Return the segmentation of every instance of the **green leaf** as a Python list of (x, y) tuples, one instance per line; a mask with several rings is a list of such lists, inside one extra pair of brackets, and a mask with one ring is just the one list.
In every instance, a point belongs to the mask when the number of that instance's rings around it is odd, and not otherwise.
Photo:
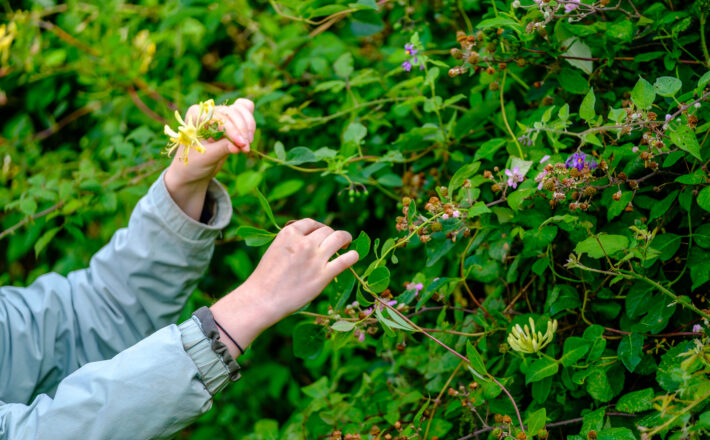
[(351, 331), (355, 327), (355, 323), (351, 321), (347, 321), (342, 320), (338, 321), (337, 321), (331, 325), (331, 329), (332, 329), (338, 332), (347, 332)]
[(653, 404), (654, 392), (652, 388), (647, 388), (645, 389), (628, 393), (618, 399), (616, 406), (616, 410), (630, 413), (636, 413), (646, 411), (653, 408)]
[(468, 211), (468, 217), (470, 218), (487, 213), (490, 213), (491, 211), (482, 200), (474, 204)]
[(34, 246), (35, 258), (37, 258), (41, 252), (49, 243), (54, 237), (61, 228), (62, 227), (56, 227), (47, 231), (35, 242)]
[(572, 336), (565, 339), (563, 350), (563, 355), (560, 360), (564, 367), (568, 367), (574, 364), (586, 355), (592, 343), (580, 337)]
[(390, 281), (390, 271), (386, 267), (382, 266), (374, 269), (370, 274), (367, 280), (367, 283), (371, 290), (376, 293), (380, 293), (387, 289), (389, 285)]
[(371, 244), (371, 240), (369, 236), (362, 230), (357, 238), (357, 239), (353, 241), (350, 247), (355, 250), (356, 250), (359, 256), (359, 260), (363, 259), (369, 254)]
[(654, 88), (656, 93), (661, 96), (666, 97), (673, 97), (679, 91), (682, 86), (682, 82), (680, 79), (673, 77), (666, 76), (657, 78), (654, 84)]
[(480, 162), (473, 162), (463, 166), (456, 171), (452, 177), (449, 184), (448, 191), (449, 195), (453, 196), (455, 190), (456, 190), (463, 184), (465, 180), (473, 176), (478, 170), (480, 166)]
[(353, 73), (354, 69), (353, 65), (354, 63), (352, 54), (349, 52), (345, 52), (336, 60), (333, 66), (335, 72), (337, 76), (344, 79), (349, 77)]
[(262, 193), (256, 188), (253, 189), (261, 206), (264, 211), (269, 219), (276, 228), (280, 230), (281, 228), (276, 221), (269, 203)]
[(710, 84), (710, 71), (709, 71), (702, 75), (698, 81), (698, 89), (703, 89), (709, 82)]
[(596, 116), (595, 109), (596, 98), (594, 92), (591, 87), (589, 91), (583, 100), (580, 106), (579, 114), (587, 123), (591, 123)]
[(593, 72), (593, 61), (589, 60), (577, 59), (575, 58), (592, 58), (590, 48), (583, 42), (577, 38), (571, 38), (563, 42), (563, 45), (568, 48), (564, 55), (571, 58), (564, 58), (568, 63), (589, 75)]
[(656, 97), (656, 93), (653, 86), (649, 82), (642, 78), (639, 79), (634, 87), (631, 92), (631, 98), (633, 102), (638, 108), (643, 109), (649, 109), (652, 105)]
[(241, 196), (249, 193), (253, 190), (255, 190), (263, 178), (263, 174), (252, 170), (248, 170), (239, 174), (236, 179), (236, 188), (237, 194)]
[(583, 417), (583, 422), (580, 434), (586, 440), (588, 432), (592, 430), (597, 432), (601, 430), (604, 424), (604, 421), (606, 409), (605, 408), (601, 408), (594, 411), (586, 413)]
[(619, 344), (617, 351), (619, 358), (630, 372), (633, 372), (637, 365), (641, 362), (643, 354), (642, 350), (643, 348), (644, 336), (638, 333), (631, 333), (631, 335), (624, 335)]
[(251, 247), (256, 247), (261, 246), (268, 243), (272, 241), (276, 234), (265, 230), (249, 226), (242, 226), (237, 229), (236, 234), (244, 239), (247, 245)]
[(299, 165), (304, 163), (308, 163), (315, 162), (318, 160), (316, 156), (313, 151), (305, 147), (300, 146), (290, 149), (287, 154), (287, 159), (286, 163), (292, 165)]
[(627, 428), (621, 427), (614, 428), (608, 428), (598, 432), (597, 435), (597, 440), (636, 440), (636, 438), (631, 430)]
[(304, 181), (300, 179), (289, 179), (291, 180), (286, 180), (279, 183), (272, 189), (267, 198), (271, 201), (278, 200), (285, 198), (299, 191), (304, 185)]
[(697, 196), (697, 202), (700, 207), (709, 212), (710, 212), (710, 186), (707, 186), (700, 191)]
[(587, 253), (592, 258), (602, 258), (606, 255), (611, 256), (617, 252), (628, 248), (629, 240), (625, 236), (619, 235), (599, 234), (588, 238), (576, 245), (575, 252), (579, 254)]
[(320, 354), (323, 348), (324, 342), (323, 330), (321, 326), (309, 323), (303, 323), (294, 327), (292, 335), (293, 339), (293, 352), (296, 357), (303, 359), (314, 359)]
[(527, 370), (525, 374), (526, 378), (526, 384), (535, 382), (556, 374), (559, 369), (558, 363), (547, 358), (541, 358), (534, 361)]
[(537, 191), (536, 188), (529, 188), (523, 189), (521, 188), (511, 193), (507, 198), (507, 202), (510, 207), (514, 210), (519, 210), (526, 199), (531, 196)]
[(31, 216), (35, 214), (37, 210), (37, 204), (33, 197), (23, 197), (20, 201), (19, 207), (21, 212), (29, 216)]
[(591, 371), (585, 380), (586, 390), (593, 398), (602, 402), (608, 402), (613, 398), (614, 394), (606, 373), (604, 369), (595, 366)]
[(700, 161), (702, 160), (700, 153), (700, 147), (695, 134), (686, 124), (670, 129), (670, 137), (672, 142), (681, 149), (687, 152)]
[(527, 419), (527, 429), (530, 435), (535, 435), (539, 430), (544, 428), (547, 420), (546, 415), (546, 408), (541, 408), (529, 415)]
[(483, 377), (487, 377), (488, 373), (484, 362), (482, 357), (476, 348), (472, 345), (470, 341), (466, 341), (466, 351), (467, 357), (471, 364), (471, 366), (475, 371), (477, 373)]
[(662, 216), (666, 214), (668, 210), (677, 197), (679, 192), (680, 191), (672, 191), (669, 195), (659, 202), (652, 205), (649, 216), (649, 221), (653, 220)]
[(574, 94), (585, 94), (589, 87), (587, 81), (579, 72), (579, 71), (567, 68), (563, 68), (560, 72), (558, 79), (562, 88), (567, 91)]

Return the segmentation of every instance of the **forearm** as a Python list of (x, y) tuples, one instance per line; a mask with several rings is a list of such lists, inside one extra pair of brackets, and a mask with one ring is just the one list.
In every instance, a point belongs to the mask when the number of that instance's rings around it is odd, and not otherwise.
[(186, 165), (174, 162), (167, 170), (164, 177), (166, 187), (173, 200), (182, 210), (186, 214), (194, 220), (199, 221), (204, 207), (205, 199), (210, 181), (210, 179), (205, 179), (190, 181), (186, 181), (180, 176), (179, 167)]
[[(184, 345), (184, 334), (174, 324), (157, 332), (109, 360), (87, 364), (61, 381), (54, 398), (41, 394), (29, 405), (0, 403), (0, 438), (11, 440), (33, 438), (71, 439), (88, 438), (96, 440), (109, 439), (152, 439), (169, 437), (187, 425), (210, 408), (212, 396), (202, 379), (202, 372)], [(219, 367), (217, 356), (203, 351), (203, 355), (212, 356)], [(226, 383), (226, 371), (220, 383), (219, 387)], [(204, 356), (196, 362), (204, 367)]]

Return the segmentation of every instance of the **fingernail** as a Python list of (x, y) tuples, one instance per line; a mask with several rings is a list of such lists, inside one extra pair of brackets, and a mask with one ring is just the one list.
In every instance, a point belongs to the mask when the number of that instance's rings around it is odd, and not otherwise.
[(239, 135), (238, 134), (235, 138), (235, 141), (241, 145), (243, 146), (248, 144), (246, 140), (243, 136)]

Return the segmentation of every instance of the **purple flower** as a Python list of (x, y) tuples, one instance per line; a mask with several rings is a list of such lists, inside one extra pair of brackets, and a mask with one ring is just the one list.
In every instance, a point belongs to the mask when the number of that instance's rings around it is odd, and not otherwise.
[(550, 157), (549, 155), (544, 155), (539, 162), (541, 164), (542, 164), (551, 158)]
[(397, 304), (397, 300), (390, 300), (392, 301), (388, 301), (387, 304), (388, 305), (391, 307)]
[(698, 324), (695, 324), (692, 329), (693, 332), (697, 333), (701, 333), (703, 329), (702, 325)]
[(363, 313), (367, 316), (369, 316), (373, 311), (372, 307), (371, 307), (369, 308), (368, 308), (364, 310), (363, 309)]
[(669, 122), (672, 118), (672, 115), (670, 114), (666, 114), (665, 117), (665, 122)]
[(402, 64), (401, 66), (403, 70), (407, 72), (411, 71), (412, 65), (410, 61), (409, 60), (405, 60)]
[(513, 170), (507, 169), (505, 171), (505, 175), (508, 176), (507, 185), (513, 188), (517, 188), (518, 183), (523, 181), (523, 177), (520, 173), (520, 168), (517, 166), (512, 169)]
[(445, 213), (442, 215), (442, 219), (446, 220), (449, 219), (449, 215)]
[(454, 210), (453, 213), (453, 217), (455, 218), (459, 218), (460, 216), (460, 212), (458, 210)]
[(587, 160), (587, 155), (582, 152), (577, 152), (572, 155), (565, 161), (565, 165), (568, 169), (571, 168), (575, 168), (579, 171), (582, 171), (586, 165), (591, 171), (597, 167), (597, 163), (592, 159)]
[[(414, 48), (414, 45), (410, 43), (406, 44), (405, 45), (405, 52), (407, 55), (414, 56), (418, 53), (418, 50)], [(416, 57), (415, 60), (416, 62)]]
[(580, 0), (570, 0), (565, 3), (565, 13), (569, 13), (575, 10), (579, 7)]
[(362, 343), (363, 342), (365, 341), (365, 334), (361, 332), (358, 336), (358, 341)]

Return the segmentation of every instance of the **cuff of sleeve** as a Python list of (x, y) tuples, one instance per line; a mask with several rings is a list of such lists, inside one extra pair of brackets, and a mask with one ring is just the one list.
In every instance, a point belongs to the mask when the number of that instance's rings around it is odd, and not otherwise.
[(214, 239), (229, 222), (232, 214), (232, 207), (230, 198), (225, 188), (214, 179), (210, 181), (207, 191), (204, 211), (209, 212), (210, 221), (206, 224), (197, 221), (185, 214), (172, 198), (167, 189), (164, 182), (165, 170), (149, 190), (150, 199), (157, 208), (157, 212), (161, 213), (166, 224), (177, 234), (189, 240)]
[(223, 389), (231, 381), (239, 379), (240, 375), (237, 373), (230, 378), (230, 373), (229, 369), (222, 359), (212, 348), (210, 341), (204, 333), (197, 318), (193, 317), (179, 325), (184, 349), (191, 358), (195, 364), (199, 373), (201, 379), (209, 393), (214, 395)]

